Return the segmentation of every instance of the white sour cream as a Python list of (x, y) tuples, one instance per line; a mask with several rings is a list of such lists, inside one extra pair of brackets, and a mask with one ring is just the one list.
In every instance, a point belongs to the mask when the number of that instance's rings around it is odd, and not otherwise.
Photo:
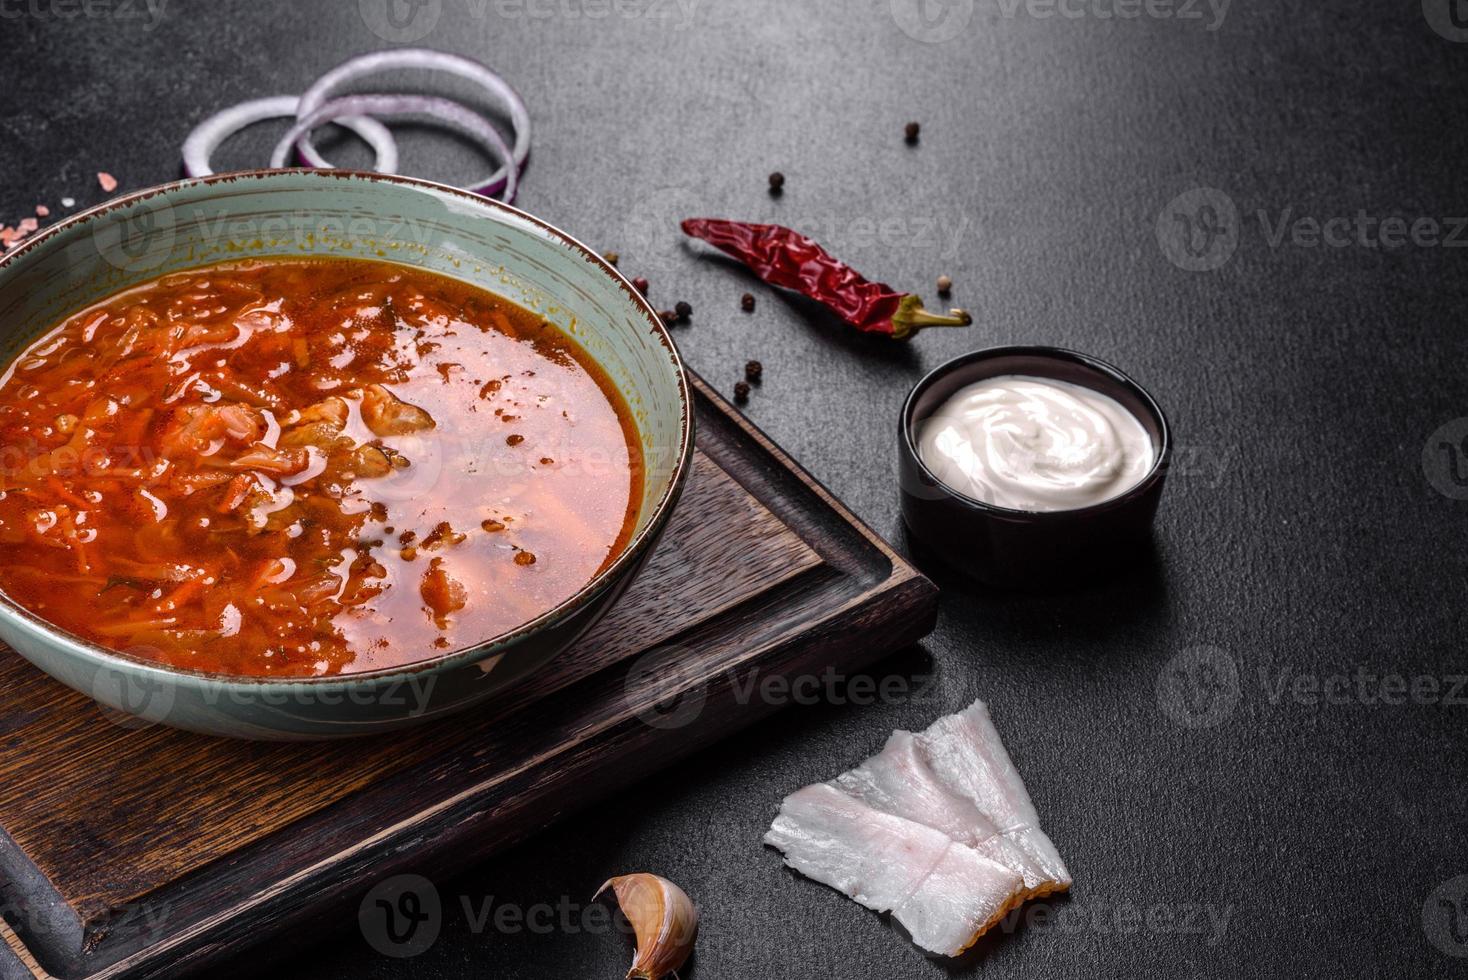
[(1116, 497), (1140, 483), (1155, 463), (1155, 446), (1137, 418), (1117, 401), (1096, 391), (1070, 383), (1036, 377), (1012, 375), (987, 379), (959, 390), (919, 427), (917, 442), (920, 459), (943, 484), (963, 495), (998, 506), (1023, 511), (1059, 511), (1083, 508)]

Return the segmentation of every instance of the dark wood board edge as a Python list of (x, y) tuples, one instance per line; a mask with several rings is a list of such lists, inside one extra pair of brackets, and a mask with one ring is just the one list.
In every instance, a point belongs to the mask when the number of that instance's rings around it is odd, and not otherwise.
[(24, 963), (17, 952), (6, 943), (0, 940), (0, 980), (34, 980), (38, 974)]
[[(213, 910), (208, 916), (148, 945), (143, 935), (129, 937), (136, 950), (122, 956), (116, 945), (102, 942), (80, 963), (58, 973), (70, 977), (166, 976), (171, 970), (153, 973), (159, 955), (166, 952), (170, 963), (178, 956), (202, 968), (215, 956), (238, 952), (280, 929), (316, 920), (322, 904), (342, 904), (341, 890), (322, 890), (322, 881), (341, 879), (348, 891), (365, 877), (395, 873), (378, 867), (397, 856), (416, 867), (427, 867), (422, 847), (451, 852), (450, 866), (488, 855), (538, 831), (550, 821), (537, 817), (523, 832), (497, 837), (478, 829), (461, 841), (457, 835), (461, 810), (488, 807), (480, 816), (506, 819), (508, 799), (562, 816), (581, 809), (676, 760), (779, 710), (780, 706), (717, 704), (719, 693), (744, 671), (757, 668), (763, 676), (794, 676), (827, 667), (833, 654), (842, 654), (842, 669), (855, 671), (917, 641), (930, 632), (937, 615), (933, 594), (915, 580), (863, 593), (853, 604), (834, 611), (820, 628), (750, 652), (741, 665), (689, 681), (707, 692), (711, 709), (675, 741), (630, 715), (616, 724), (587, 733), (585, 754), (561, 753), (553, 766), (538, 764), (506, 778), (495, 776), (489, 788), (460, 789), (453, 798), (466, 801), (457, 809), (431, 806), (425, 813), (402, 816), (391, 831), (377, 833), (369, 850), (355, 846), (364, 834), (341, 828), (341, 809), (373, 813), (368, 793), (306, 823), (326, 824), (323, 830), (293, 830), (282, 854), (271, 855), (287, 868), (301, 865), (289, 852), (325, 853), (327, 846), (342, 846), (344, 850), (316, 859), (312, 869), (321, 881), (298, 875), (277, 887), (278, 875), (251, 897)], [(614, 667), (575, 686), (557, 697), (576, 697), (591, 705), (607, 702), (626, 683), (622, 672)], [(603, 790), (592, 790), (606, 766), (599, 745), (625, 738), (629, 727), (641, 747), (636, 768), (620, 763)], [(167, 905), (189, 907), (219, 886), (219, 868), (167, 896)], [(588, 771), (566, 782), (566, 799), (545, 799), (543, 770), (568, 771), (579, 759)], [(402, 773), (373, 790), (389, 796), (417, 779), (440, 780), (444, 771)], [(733, 719), (709, 735), (704, 730), (721, 707), (733, 712)], [(224, 873), (242, 879), (257, 869), (248, 866)], [(133, 921), (144, 924), (152, 913), (144, 908)], [(380, 827), (381, 821), (363, 820), (370, 827)], [(198, 951), (191, 941), (207, 940)]]
[[(792, 524), (789, 492), (809, 494), (837, 516), (841, 524), (860, 536), (865, 544), (880, 553), (889, 565), (886, 576), (891, 582), (913, 579), (923, 583), (936, 599), (937, 588), (903, 556), (852, 512), (823, 484), (796, 462), (740, 411), (726, 400), (695, 372), (689, 371), (691, 384), (697, 394), (707, 400), (716, 414), (708, 424), (715, 428), (728, 427), (756, 446), (774, 465), (754, 470), (739, 464), (716, 449), (730, 440), (717, 440), (706, 454), (782, 520)], [(705, 420), (700, 419), (702, 433)], [(898, 493), (894, 482), (893, 495)]]
[[(4, 830), (0, 828), (0, 915), (16, 939), (30, 951), (41, 949), (67, 950), (80, 948), (84, 941), (84, 926), (79, 916)], [(14, 953), (5, 942), (0, 941), (0, 963), (4, 962), (5, 953)], [(0, 980), (8, 980), (4, 973), (0, 973)], [(28, 968), (25, 976), (34, 975)], [(64, 957), (71, 962), (75, 957)]]
[[(772, 511), (851, 581), (847, 583), (860, 598), (831, 613), (829, 620), (844, 619), (824, 633), (792, 639), (785, 645), (806, 647), (779, 669), (789, 673), (810, 665), (835, 648), (847, 651), (843, 665), (855, 670), (930, 633), (936, 619), (937, 588), (695, 374), (690, 376), (701, 405), (701, 448), (743, 488)], [(149, 945), (144, 937), (123, 933), (120, 942), (105, 929), (70, 947), (70, 955), (44, 935), (32, 944), (60, 977), (174, 976), (182, 966), (201, 967), (221, 955), (242, 949), (271, 933), (275, 923), (286, 928), (321, 916), (317, 903), (340, 897), (340, 889), (316, 897), (312, 883), (288, 878), (240, 903), (220, 910), (182, 928), (177, 935)], [(672, 754), (642, 753), (648, 764), (630, 778), (643, 778), (664, 763), (688, 754), (775, 711), (775, 707), (743, 705), (743, 721), (703, 718)], [(368, 869), (395, 860), (401, 851), (381, 846), (369, 860), (350, 849), (312, 865), (313, 871), (336, 861), (343, 867), (360, 858)], [(504, 836), (475, 853), (488, 854), (530, 834), (526, 832)], [(232, 926), (233, 916), (257, 926), (242, 936)], [(898, 630), (885, 637), (872, 631), (872, 622), (891, 628), (895, 622)], [(27, 888), (29, 900), (44, 900), (43, 892)], [(655, 732), (636, 721), (645, 740)], [(789, 589), (813, 588), (809, 583), (791, 582)], [(574, 808), (568, 804), (555, 809), (558, 816)], [(225, 873), (235, 873), (231, 865), (246, 863), (230, 859)], [(619, 775), (615, 786), (626, 785), (630, 777)], [(458, 849), (453, 860), (461, 863), (466, 850)], [(584, 780), (572, 784), (579, 790), (592, 782)], [(549, 806), (534, 792), (536, 806)], [(593, 802), (584, 797), (576, 807)]]

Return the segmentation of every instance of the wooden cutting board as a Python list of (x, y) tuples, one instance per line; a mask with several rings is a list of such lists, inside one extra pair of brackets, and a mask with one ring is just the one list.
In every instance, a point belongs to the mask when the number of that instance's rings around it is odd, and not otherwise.
[(0, 931), (0, 980), (16, 977), (169, 977), (354, 908), (373, 882), (406, 869), (425, 874), (464, 866), (770, 713), (776, 707), (749, 696), (750, 678), (818, 674), (829, 666), (855, 671), (932, 630), (937, 590), (702, 382), (694, 378), (698, 429), (696, 470), (661, 545), (627, 595), (587, 637), (548, 667), (494, 701), (444, 721), (393, 736), (311, 745), (231, 742), (130, 723), (61, 686), (0, 645), (0, 907), (11, 929)]

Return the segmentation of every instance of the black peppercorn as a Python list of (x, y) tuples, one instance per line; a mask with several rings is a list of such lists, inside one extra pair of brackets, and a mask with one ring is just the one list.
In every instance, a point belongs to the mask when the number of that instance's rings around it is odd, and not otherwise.
[(757, 383), (761, 381), (763, 368), (761, 362), (757, 360), (749, 360), (745, 366), (745, 376), (747, 380), (752, 383)]
[(905, 128), (905, 138), (907, 143), (912, 144), (918, 142), (921, 129), (919, 122), (909, 122)]
[(667, 326), (673, 326), (677, 321), (677, 316), (675, 312), (671, 310), (661, 310), (658, 315)]
[(770, 192), (777, 195), (782, 192), (785, 182), (785, 176), (779, 171), (770, 174), (769, 179)]
[(747, 382), (740, 381), (735, 384), (734, 389), (735, 401), (739, 404), (744, 404), (748, 402), (750, 391), (750, 386)]
[(685, 321), (689, 319), (693, 311), (691, 305), (685, 301), (678, 301), (675, 305), (674, 310), (679, 320)]
[(752, 312), (755, 308), (756, 304), (756, 300), (753, 294), (749, 293), (744, 293), (741, 298), (741, 308), (746, 312)]

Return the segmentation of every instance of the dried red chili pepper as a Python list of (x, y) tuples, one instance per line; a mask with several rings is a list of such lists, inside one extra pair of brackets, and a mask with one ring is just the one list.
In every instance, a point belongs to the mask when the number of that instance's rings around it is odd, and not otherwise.
[(973, 320), (966, 311), (954, 310), (947, 316), (926, 311), (918, 295), (898, 292), (884, 284), (870, 281), (810, 239), (784, 226), (746, 223), (717, 219), (690, 219), (682, 222), (683, 233), (710, 243), (745, 264), (765, 282), (796, 291), (823, 304), (849, 324), (864, 332), (885, 334), (902, 341), (920, 329), (931, 326), (969, 326)]

